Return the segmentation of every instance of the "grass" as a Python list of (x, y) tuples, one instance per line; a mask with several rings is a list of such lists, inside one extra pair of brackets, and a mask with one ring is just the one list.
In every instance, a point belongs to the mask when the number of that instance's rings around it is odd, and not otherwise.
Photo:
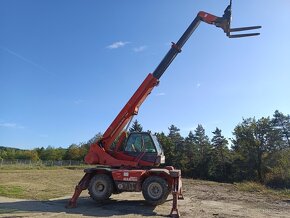
[[(0, 196), (23, 199), (44, 200), (66, 196), (72, 196), (75, 187), (84, 175), (83, 169), (91, 166), (86, 166), (53, 167), (46, 167), (42, 166), (38, 167), (22, 166), (8, 166), (0, 168)], [(284, 189), (278, 190), (267, 188), (266, 186), (253, 182), (244, 182), (242, 183), (235, 183), (234, 188), (240, 191), (257, 193), (281, 199), (290, 199), (290, 189)], [(189, 188), (201, 182), (203, 185), (210, 186), (225, 186), (223, 185), (231, 186), (231, 184), (227, 184), (205, 181), (194, 180), (190, 179), (185, 181), (184, 179), (185, 184), (188, 184), (183, 188)]]
[(34, 164), (12, 164), (10, 165), (4, 165), (0, 166), (0, 171), (3, 170), (38, 170), (43, 169), (48, 170), (65, 169), (80, 169), (82, 170), (86, 168), (94, 167), (95, 166), (85, 165), (79, 165), (73, 166), (75, 165), (69, 166), (49, 166)]
[[(0, 215), (3, 214), (11, 213), (19, 211), (16, 209), (4, 208), (0, 208)], [(18, 216), (13, 216), (13, 217), (17, 217)], [(12, 215), (11, 217), (12, 218)]]
[(83, 169), (78, 169), (54, 168), (46, 167), (48, 168), (34, 169), (0, 169), (0, 195), (8, 197), (24, 199), (45, 200), (56, 198), (68, 195), (72, 195), (75, 187), (83, 176), (84, 174)]
[(17, 198), (22, 198), (20, 197), (24, 196), (24, 192), (25, 192), (23, 188), (19, 186), (9, 185), (0, 185), (0, 196), (10, 197)]
[(261, 194), (266, 195), (277, 198), (285, 198), (290, 199), (290, 190), (288, 189), (273, 189), (266, 187), (266, 186), (256, 182), (243, 182), (241, 183), (236, 183), (234, 184), (236, 188), (240, 191), (248, 192), (252, 192), (261, 193)]

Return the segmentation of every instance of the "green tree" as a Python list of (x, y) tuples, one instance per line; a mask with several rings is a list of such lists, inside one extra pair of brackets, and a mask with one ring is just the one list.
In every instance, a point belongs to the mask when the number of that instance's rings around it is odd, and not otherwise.
[(194, 142), (194, 135), (191, 130), (188, 135), (185, 139), (185, 153), (187, 162), (186, 163), (185, 170), (185, 174), (188, 176), (193, 177), (197, 177), (196, 170), (196, 169), (198, 165), (198, 150), (196, 145)]
[(16, 160), (17, 158), (17, 150), (19, 149), (7, 149), (6, 151), (7, 157), (6, 155), (7, 159), (12, 160)]
[(217, 129), (213, 132), (213, 137), (211, 141), (213, 147), (212, 152), (210, 168), (209, 173), (211, 178), (218, 181), (229, 181), (230, 179), (230, 169), (231, 163), (230, 152), (228, 146), (228, 142), (226, 138), (220, 133), (222, 132), (219, 128), (215, 128)]
[(169, 130), (168, 138), (171, 144), (172, 143), (174, 145), (173, 154), (173, 165), (177, 168), (181, 169), (185, 169), (186, 162), (187, 162), (185, 153), (184, 140), (180, 133), (180, 129), (173, 125), (172, 125), (168, 128)]
[(278, 131), (274, 129), (270, 121), (270, 117), (266, 118), (261, 118), (257, 122), (255, 118), (244, 119), (242, 123), (237, 125), (233, 132), (235, 139), (231, 142), (233, 142), (233, 150), (235, 151), (240, 162), (240, 166), (239, 167), (243, 169), (243, 173), (242, 177), (251, 179), (255, 179), (263, 183), (267, 167), (264, 160), (266, 155), (270, 155), (276, 151), (280, 148), (280, 140)]
[(2, 149), (0, 151), (0, 159), (8, 159), (8, 155), (6, 150)]
[(290, 117), (289, 115), (285, 115), (277, 110), (276, 110), (273, 116), (272, 122), (275, 129), (277, 129), (281, 135), (283, 142), (283, 147), (289, 147), (290, 149)]
[(69, 160), (82, 160), (83, 158), (83, 156), (82, 151), (80, 146), (76, 144), (72, 144), (72, 146), (71, 144), (67, 150), (66, 155), (66, 159)]
[(140, 123), (139, 123), (137, 119), (133, 122), (133, 123), (131, 127), (129, 128), (129, 132), (142, 132), (143, 130), (143, 128)]
[(163, 149), (164, 150), (165, 160), (166, 165), (170, 166), (174, 166), (175, 150), (175, 146), (173, 142), (162, 132), (160, 133), (156, 133), (157, 138)]
[(39, 158), (42, 160), (44, 160), (43, 157), (45, 156), (44, 151), (45, 153), (45, 148), (43, 147), (39, 148), (37, 148), (33, 149), (37, 152)]
[(198, 162), (196, 170), (196, 174), (197, 174), (199, 178), (205, 179), (209, 178), (209, 166), (211, 155), (211, 150), (212, 146), (211, 145), (208, 137), (205, 133), (205, 130), (202, 125), (199, 124), (195, 130), (194, 134), (193, 141), (196, 146), (198, 155), (197, 158), (198, 158), (197, 161)]
[(16, 159), (28, 160), (37, 161), (40, 159), (38, 155), (37, 151), (33, 150), (19, 150), (17, 153), (17, 157)]
[(182, 136), (180, 134), (180, 129), (173, 125), (172, 125), (167, 129), (169, 129), (169, 133), (168, 136), (175, 145), (176, 149), (177, 150), (182, 149), (183, 141), (184, 140)]
[(280, 150), (276, 152), (271, 155), (266, 157), (267, 165), (270, 169), (268, 173), (266, 174), (265, 179), (265, 183), (269, 186), (270, 186), (274, 188), (290, 188), (290, 149), (288, 148), (286, 149)]
[(43, 160), (49, 160), (53, 161), (58, 160), (62, 160), (63, 158), (63, 153), (59, 151), (62, 149), (56, 149), (51, 146), (49, 146), (45, 149), (41, 149), (40, 159)]
[(86, 155), (89, 151), (90, 145), (87, 143), (80, 143), (80, 150), (81, 156), (81, 160), (85, 160), (84, 159)]

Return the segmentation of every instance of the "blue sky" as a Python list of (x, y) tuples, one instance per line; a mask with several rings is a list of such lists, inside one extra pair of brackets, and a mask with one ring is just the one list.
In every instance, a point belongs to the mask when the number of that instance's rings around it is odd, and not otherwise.
[[(228, 0), (149, 0), (143, 1), (125, 0), (121, 1), (113, 0), (0, 0), (0, 97), (1, 101), (0, 114), (0, 145), (22, 148), (33, 148), (43, 146), (66, 147), (71, 144), (87, 141), (98, 132), (104, 132), (109, 125), (146, 76), (155, 69), (170, 47), (171, 40), (176, 42), (198, 12), (202, 10), (221, 16), (227, 4)], [(262, 25), (261, 36), (243, 39), (227, 39), (221, 29), (202, 23), (184, 47), (182, 52), (175, 60), (161, 79), (160, 85), (154, 90), (141, 107), (137, 118), (145, 130), (162, 131), (167, 132), (169, 126), (173, 124), (180, 128), (184, 137), (200, 123), (204, 126), (208, 135), (218, 126), (226, 137), (231, 137), (232, 130), (243, 118), (271, 116), (276, 109), (289, 115), (290, 71), (290, 42), (289, 37), (290, 1), (235, 0), (233, 4), (233, 26)]]

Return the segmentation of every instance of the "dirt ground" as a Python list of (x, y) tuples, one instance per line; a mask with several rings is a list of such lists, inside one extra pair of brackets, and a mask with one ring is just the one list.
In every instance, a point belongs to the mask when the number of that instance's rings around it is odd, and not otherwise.
[[(181, 217), (200, 217), (205, 218), (212, 217), (216, 218), (245, 217), (259, 218), (272, 217), (290, 218), (290, 199), (277, 199), (262, 194), (238, 191), (234, 185), (183, 179), (185, 200), (180, 200), (178, 204)], [(169, 196), (167, 202), (162, 205), (156, 207), (148, 206), (144, 201), (141, 193), (123, 193), (118, 195), (113, 195), (110, 200), (101, 203), (97, 203), (91, 200), (86, 194), (82, 194), (78, 202), (78, 207), (74, 209), (66, 209), (65, 206), (69, 200), (69, 196), (56, 199), (52, 199), (45, 201), (34, 200), (12, 199), (4, 197), (0, 197), (0, 217), (10, 218), (35, 217), (127, 217), (165, 217), (169, 215), (172, 205), (172, 196)]]

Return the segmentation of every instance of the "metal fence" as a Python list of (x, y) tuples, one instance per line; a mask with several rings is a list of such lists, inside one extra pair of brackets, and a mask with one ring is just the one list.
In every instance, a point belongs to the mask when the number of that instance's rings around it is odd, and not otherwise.
[(20, 166), (77, 166), (84, 165), (84, 163), (83, 161), (67, 160), (40, 160), (36, 161), (28, 160), (14, 160), (0, 159), (0, 164), (1, 168), (3, 166), (15, 165)]

